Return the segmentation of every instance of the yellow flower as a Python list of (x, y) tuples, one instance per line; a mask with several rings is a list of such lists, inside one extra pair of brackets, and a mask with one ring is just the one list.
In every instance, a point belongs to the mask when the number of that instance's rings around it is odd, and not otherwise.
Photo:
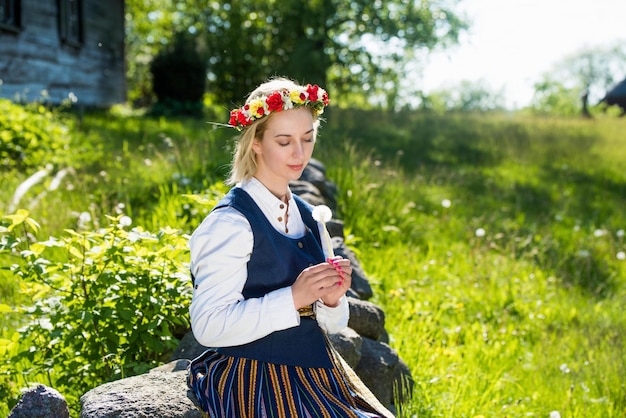
[(304, 91), (298, 90), (294, 90), (290, 91), (290, 98), (293, 103), (299, 105), (304, 103), (305, 101), (304, 96), (306, 99), (306, 94)]
[[(264, 100), (260, 99), (254, 99), (256, 100), (252, 100), (249, 104), (249, 111), (252, 118), (257, 118), (264, 115), (265, 113), (264, 104)], [(259, 109), (263, 109), (260, 112)]]

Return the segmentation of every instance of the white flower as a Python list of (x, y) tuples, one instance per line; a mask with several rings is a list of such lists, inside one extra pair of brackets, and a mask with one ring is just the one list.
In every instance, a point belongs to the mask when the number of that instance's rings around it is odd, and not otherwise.
[(616, 254), (616, 258), (619, 260), (626, 260), (626, 253), (623, 251), (621, 251)]
[(79, 222), (84, 224), (90, 222), (92, 218), (89, 212), (81, 212), (79, 216)]
[(451, 205), (451, 201), (448, 199), (443, 199), (441, 203), (441, 205), (445, 208), (449, 208)]
[(550, 418), (561, 418), (561, 414), (557, 411), (555, 410), (556, 411), (551, 411), (549, 417)]
[(616, 232), (617, 237), (621, 238), (624, 237), (624, 230), (621, 229)]
[(486, 231), (482, 228), (478, 228), (477, 230), (476, 228), (475, 234), (477, 237), (481, 237), (485, 236)]
[(596, 229), (594, 232), (594, 236), (597, 237), (602, 237), (605, 233), (605, 231), (601, 229)]
[(332, 213), (329, 207), (325, 205), (318, 205), (313, 209), (312, 214), (314, 219), (318, 224), (318, 228), (319, 232), (322, 242), (322, 249), (326, 259), (334, 257), (334, 253), (332, 244), (331, 239), (325, 224), (331, 219)]
[(128, 216), (125, 215), (121, 217), (119, 222), (119, 226), (122, 227), (130, 226), (132, 223), (132, 219)]
[(318, 205), (313, 209), (312, 214), (313, 218), (318, 222), (326, 223), (327, 222), (332, 218), (332, 213), (329, 207), (325, 205)]

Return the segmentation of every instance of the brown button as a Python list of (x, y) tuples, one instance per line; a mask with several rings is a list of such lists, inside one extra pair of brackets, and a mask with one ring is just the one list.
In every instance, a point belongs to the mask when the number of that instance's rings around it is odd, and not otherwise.
[(281, 222), (282, 222), (283, 218), (282, 217), (278, 217), (278, 221)]
[(302, 242), (298, 242), (297, 244), (299, 248), (303, 248), (303, 246), (304, 246)]
[(281, 209), (284, 209), (285, 205), (284, 207), (284, 204), (282, 204), (278, 207)]

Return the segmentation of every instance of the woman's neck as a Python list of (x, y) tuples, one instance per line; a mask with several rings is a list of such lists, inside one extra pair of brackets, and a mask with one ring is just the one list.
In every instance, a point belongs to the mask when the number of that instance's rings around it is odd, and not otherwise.
[(255, 178), (277, 198), (282, 201), (287, 202), (289, 199), (289, 189), (288, 185), (278, 185), (270, 184), (255, 176)]

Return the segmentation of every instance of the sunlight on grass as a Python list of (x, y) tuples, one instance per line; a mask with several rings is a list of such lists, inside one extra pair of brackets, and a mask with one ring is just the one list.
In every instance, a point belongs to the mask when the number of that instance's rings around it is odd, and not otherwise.
[[(539, 118), (517, 115), (428, 115), (330, 109), (314, 155), (326, 165), (328, 178), (339, 186), (337, 216), (344, 221), (348, 240), (373, 284), (373, 302), (384, 308), (391, 345), (411, 369), (415, 384), (411, 400), (400, 408), (403, 417), (548, 417), (557, 412), (562, 417), (622, 417), (626, 411), (626, 318), (622, 312), (626, 297), (626, 171), (626, 120), (603, 118), (592, 120)], [(189, 233), (208, 210), (185, 196), (204, 194), (225, 177), (233, 131), (212, 129), (203, 121), (152, 119), (138, 114), (87, 115), (73, 134), (74, 169), (55, 190), (50, 190), (52, 175), (30, 189), (21, 202), (41, 222), (44, 235), (57, 234), (65, 228), (80, 228), (87, 214), (94, 227), (103, 223), (105, 214), (128, 214), (135, 224), (151, 230), (167, 225)], [(8, 270), (0, 270), (1, 303), (22, 304), (20, 285)], [(3, 173), (1, 195), (5, 206), (27, 175)], [(1, 338), (12, 339), (20, 319), (9, 313), (0, 319)], [(3, 257), (3, 267), (15, 262)]]

